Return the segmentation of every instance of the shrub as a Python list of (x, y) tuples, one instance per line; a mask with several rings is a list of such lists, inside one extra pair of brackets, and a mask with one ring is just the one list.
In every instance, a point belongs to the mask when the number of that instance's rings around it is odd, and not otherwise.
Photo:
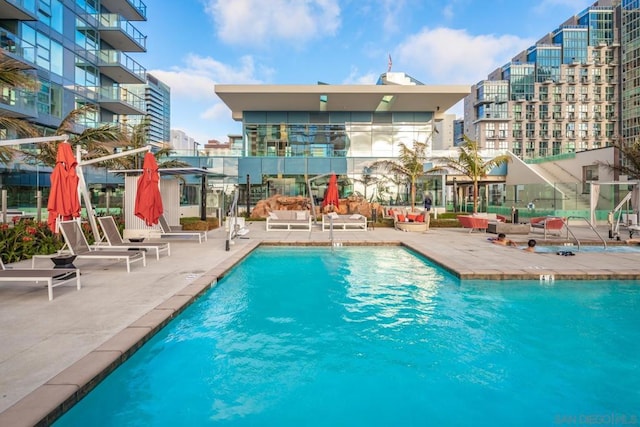
[(34, 255), (43, 255), (52, 254), (61, 249), (65, 245), (62, 237), (51, 232), (48, 227), (46, 222), (36, 222), (26, 219), (17, 221), (12, 226), (9, 224), (0, 224), (0, 252), (3, 262), (7, 263), (11, 263), (31, 258)]

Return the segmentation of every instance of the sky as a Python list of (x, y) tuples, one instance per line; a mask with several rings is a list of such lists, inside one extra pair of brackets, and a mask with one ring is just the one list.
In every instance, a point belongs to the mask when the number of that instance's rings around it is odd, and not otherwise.
[[(404, 72), (427, 85), (473, 85), (573, 16), (592, 4), (593, 0), (260, 0), (142, 0), (147, 7), (147, 21), (133, 23), (147, 38), (147, 53), (128, 53), (152, 74), (171, 87), (171, 128), (181, 130), (201, 144), (213, 139), (226, 143), (229, 134), (241, 134), (241, 123), (231, 120), (231, 112), (213, 91), (216, 84), (375, 84), (380, 74), (386, 72), (391, 57), (393, 72)], [(448, 112), (462, 118), (463, 106), (461, 101)]]

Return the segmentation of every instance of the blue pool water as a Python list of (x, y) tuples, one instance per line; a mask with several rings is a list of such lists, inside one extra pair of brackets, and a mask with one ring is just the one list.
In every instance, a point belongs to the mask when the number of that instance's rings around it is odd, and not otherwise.
[(213, 289), (181, 314), (57, 422), (57, 426), (448, 426), (620, 425), (640, 422), (640, 284), (627, 282), (460, 281), (438, 267), (400, 247), (345, 247), (334, 250), (327, 248), (259, 248)]
[(555, 253), (563, 251), (570, 251), (575, 253), (594, 252), (617, 253), (631, 253), (640, 254), (640, 247), (636, 246), (608, 245), (606, 248), (602, 245), (582, 245), (579, 247), (575, 245), (549, 246), (543, 245), (536, 245), (536, 251), (542, 253)]

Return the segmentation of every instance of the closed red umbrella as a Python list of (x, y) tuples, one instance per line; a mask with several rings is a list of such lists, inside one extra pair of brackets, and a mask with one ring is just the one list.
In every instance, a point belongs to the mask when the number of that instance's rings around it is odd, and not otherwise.
[(335, 174), (332, 174), (330, 178), (328, 186), (323, 200), (322, 207), (329, 205), (331, 205), (336, 209), (339, 205), (339, 194), (337, 182), (337, 178)]
[(68, 220), (80, 216), (80, 203), (78, 193), (78, 185), (79, 179), (76, 172), (77, 160), (73, 154), (70, 143), (64, 142), (58, 145), (56, 160), (56, 164), (50, 176), (51, 185), (47, 207), (49, 213), (48, 218), (48, 226), (54, 232), (56, 232), (56, 223), (57, 219)]
[(143, 163), (143, 172), (138, 181), (136, 197), (135, 203), (134, 214), (145, 221), (146, 225), (150, 226), (158, 224), (159, 218), (163, 211), (163, 205), (159, 187), (159, 178), (158, 165), (152, 153), (146, 152)]

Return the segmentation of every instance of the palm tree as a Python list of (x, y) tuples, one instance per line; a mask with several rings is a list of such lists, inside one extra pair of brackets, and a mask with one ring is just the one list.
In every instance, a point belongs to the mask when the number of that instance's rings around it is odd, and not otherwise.
[[(79, 121), (88, 114), (96, 110), (95, 106), (87, 104), (71, 111), (62, 121), (54, 133), (54, 135), (59, 135), (68, 134), (71, 145), (79, 145), (83, 151), (83, 160), (88, 160), (97, 158), (111, 154), (113, 154), (115, 149), (123, 147), (123, 134), (118, 125), (114, 123), (107, 124), (96, 127), (85, 128), (82, 132), (77, 133), (76, 129)], [(37, 162), (53, 167), (55, 166), (57, 150), (59, 142), (53, 143), (41, 144), (36, 152), (26, 151), (22, 151), (26, 161)]]
[[(128, 149), (135, 149), (147, 146), (147, 136), (149, 125), (149, 120), (145, 119), (131, 128), (130, 132), (126, 133), (123, 144)], [(153, 153), (156, 158), (159, 168), (169, 168), (188, 167), (191, 165), (182, 161), (169, 158), (173, 151), (170, 147), (164, 146)], [(124, 156), (115, 160), (116, 164), (115, 168), (120, 169), (140, 169), (142, 166), (142, 156), (134, 155), (136, 156)]]
[[(35, 75), (24, 68), (21, 63), (15, 61), (6, 55), (0, 49), (0, 88), (7, 88), (10, 93), (20, 90), (36, 92), (39, 86), (39, 83)], [(29, 122), (23, 119), (8, 116), (4, 114), (0, 114), (0, 134), (3, 138), (7, 138), (5, 131), (11, 129), (20, 137), (33, 137), (37, 136), (37, 132)], [(5, 164), (12, 160), (15, 151), (7, 147), (0, 147), (0, 162)]]
[(368, 200), (367, 195), (367, 191), (369, 186), (375, 185), (379, 182), (379, 178), (377, 178), (371, 174), (371, 168), (365, 167), (364, 166), (363, 171), (361, 178), (353, 178), (354, 181), (362, 184), (364, 188), (364, 194), (363, 196), (365, 200)]
[(622, 154), (622, 158), (620, 162), (608, 163), (610, 162), (597, 162), (607, 167), (612, 171), (616, 172), (620, 175), (627, 175), (631, 179), (638, 179), (640, 176), (640, 139), (637, 139), (630, 143), (625, 143), (622, 140), (613, 142), (612, 145)]
[(446, 165), (433, 167), (429, 172), (446, 169), (450, 169), (470, 178), (473, 182), (473, 213), (477, 213), (478, 209), (478, 199), (479, 183), (480, 179), (486, 177), (489, 172), (495, 167), (509, 162), (511, 158), (508, 154), (503, 154), (487, 160), (483, 159), (479, 154), (480, 148), (478, 143), (467, 136), (463, 134), (464, 140), (463, 144), (459, 146), (459, 153), (458, 158), (442, 158), (437, 160)]
[(415, 201), (417, 182), (418, 178), (424, 174), (424, 164), (426, 161), (426, 152), (427, 144), (422, 142), (414, 141), (412, 149), (400, 142), (400, 154), (396, 160), (380, 160), (373, 163), (372, 168), (385, 172), (389, 172), (395, 175), (401, 176), (407, 179), (410, 183), (411, 210), (415, 211)]

